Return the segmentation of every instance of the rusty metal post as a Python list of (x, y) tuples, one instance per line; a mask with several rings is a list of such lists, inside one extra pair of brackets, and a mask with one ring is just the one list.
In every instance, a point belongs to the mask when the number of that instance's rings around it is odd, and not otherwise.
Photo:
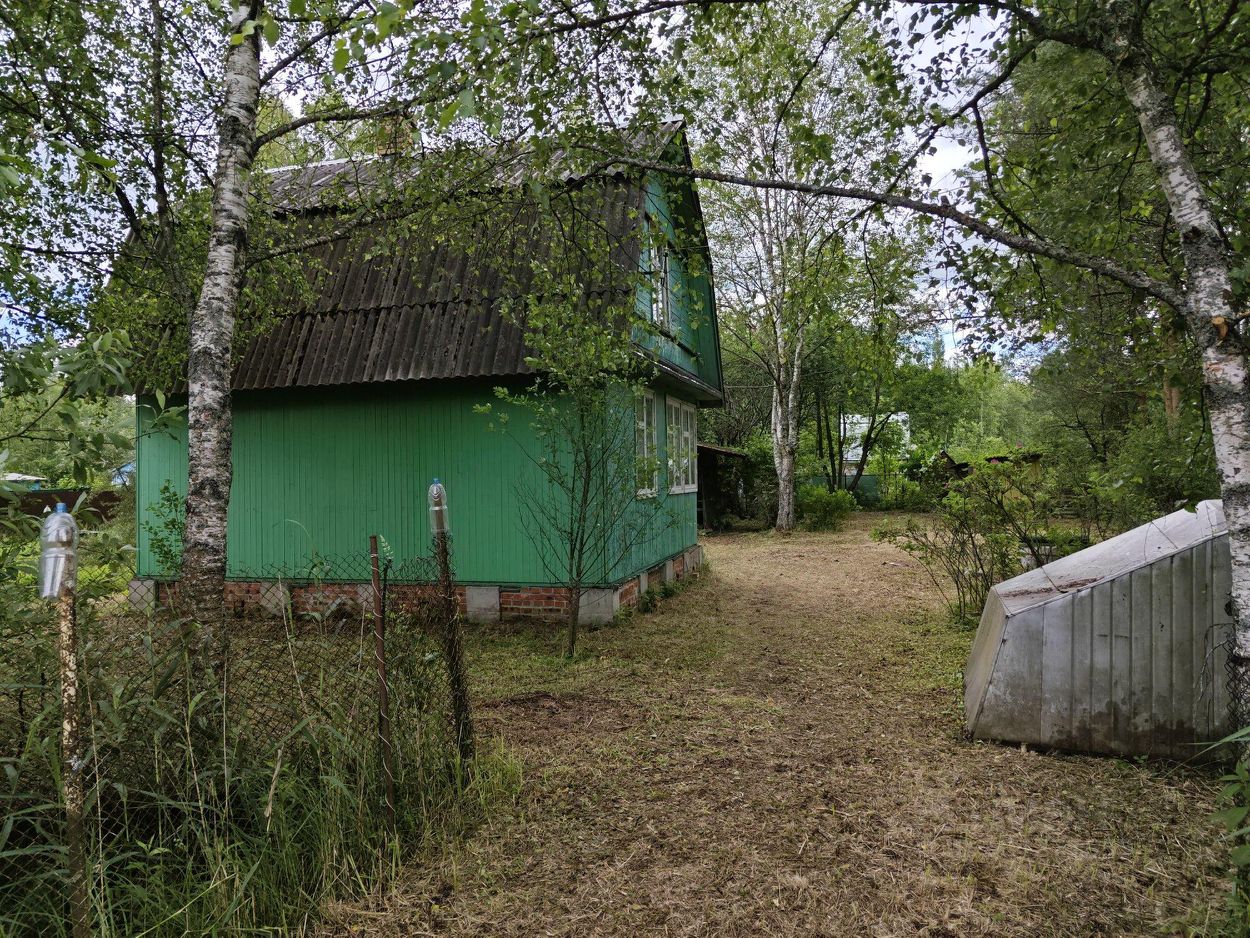
[(387, 825), (393, 835), (396, 827), (396, 808), (393, 763), (393, 746), (385, 649), (385, 613), (379, 566), (378, 541), (376, 534), (369, 537), (373, 601), (375, 660), (377, 675), (378, 731), (381, 760), (384, 775)]
[(428, 491), (431, 527), (438, 570), (441, 605), (439, 631), (447, 668), (452, 711), (452, 722), (463, 772), (467, 771), (475, 756), (475, 744), (469, 691), (464, 661), (458, 609), (450, 563), (449, 528), (446, 489), (436, 478)]
[(84, 787), (84, 760), (82, 756), (78, 677), (74, 588), (67, 582), (57, 602), (59, 631), (58, 652), (61, 686), (62, 725), (61, 742), (68, 856), (69, 863), (72, 930), (74, 938), (90, 938), (91, 934), (84, 821), (85, 794)]

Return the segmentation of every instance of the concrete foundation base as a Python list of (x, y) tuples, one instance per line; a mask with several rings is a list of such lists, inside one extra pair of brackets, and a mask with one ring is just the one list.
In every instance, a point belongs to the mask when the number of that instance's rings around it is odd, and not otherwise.
[(157, 601), (158, 587), (156, 581), (151, 579), (134, 578), (129, 581), (127, 596), (130, 607), (137, 612), (148, 614), (155, 610)]
[[(259, 614), (271, 617), (315, 615), (358, 614), (372, 609), (372, 586), (367, 583), (290, 583), (276, 580), (232, 581), (226, 583), (226, 606), (231, 613), (240, 616)], [(532, 617), (559, 621), (567, 618), (570, 591), (560, 586), (504, 586), (470, 585), (455, 588), (460, 609), (470, 622), (487, 623), (514, 616)], [(703, 547), (696, 545), (614, 586), (585, 589), (580, 598), (580, 619), (587, 624), (603, 624), (612, 621), (621, 610), (635, 606), (643, 594), (696, 573), (703, 563)], [(177, 583), (136, 577), (129, 582), (128, 600), (132, 609), (146, 614), (175, 601)], [(431, 589), (431, 584), (391, 584), (388, 595), (400, 610), (406, 602), (416, 602)]]
[(616, 588), (597, 588), (584, 591), (580, 598), (580, 611), (581, 621), (590, 624), (604, 624), (612, 621), (620, 608), (620, 590)]
[(490, 586), (468, 586), (465, 591), (466, 595), (466, 614), (469, 621), (479, 623), (500, 621), (500, 591), (498, 587)]

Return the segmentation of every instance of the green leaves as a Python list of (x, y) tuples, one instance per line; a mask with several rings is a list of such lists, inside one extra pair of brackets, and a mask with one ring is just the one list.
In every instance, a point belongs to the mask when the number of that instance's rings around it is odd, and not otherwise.
[(245, 20), (236, 32), (232, 33), (229, 39), (230, 44), (234, 46), (240, 45), (245, 39), (253, 36), (259, 27), (265, 42), (272, 46), (277, 44), (280, 34), (280, 24), (267, 10), (263, 10), (258, 18)]

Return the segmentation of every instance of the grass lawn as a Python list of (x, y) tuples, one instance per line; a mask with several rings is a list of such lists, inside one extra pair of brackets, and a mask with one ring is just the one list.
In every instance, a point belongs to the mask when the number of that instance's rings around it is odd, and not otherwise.
[(329, 928), (338, 934), (573, 936), (1007, 935), (1182, 934), (1215, 929), (1225, 901), (1217, 829), (1207, 821), (1217, 786), (1213, 774), (1171, 765), (1035, 752), (962, 739), (961, 670), (973, 634), (946, 626), (938, 596), (916, 561), (869, 536), (880, 516), (856, 515), (840, 534), (736, 535), (708, 539), (709, 573), (656, 610), (586, 634), (578, 660), (564, 663), (555, 629), (523, 623), (472, 632), (470, 658), (480, 728), (518, 753), (526, 778), (515, 804), (496, 810), (469, 840), (420, 865), (368, 904), (332, 910)]

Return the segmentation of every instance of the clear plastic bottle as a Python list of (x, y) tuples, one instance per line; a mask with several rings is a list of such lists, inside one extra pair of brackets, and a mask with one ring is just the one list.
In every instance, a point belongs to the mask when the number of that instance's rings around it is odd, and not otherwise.
[(428, 489), (428, 499), (430, 518), (431, 534), (436, 535), (449, 533), (448, 513), (446, 495), (446, 490), (437, 477)]
[(42, 527), (40, 542), (39, 577), (40, 597), (58, 599), (67, 585), (71, 589), (76, 586), (78, 535), (78, 526), (65, 504), (57, 502), (54, 512), (45, 517)]

